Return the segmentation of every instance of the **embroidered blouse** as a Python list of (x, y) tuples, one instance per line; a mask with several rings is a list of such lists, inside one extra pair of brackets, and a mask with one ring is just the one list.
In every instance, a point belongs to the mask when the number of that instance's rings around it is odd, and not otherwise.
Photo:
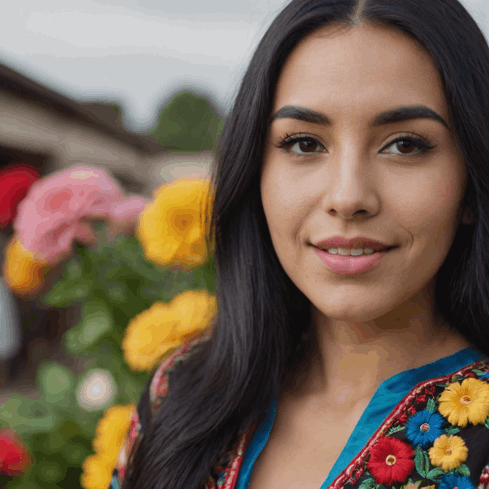
[[(489, 489), (489, 360), (473, 348), (468, 348), (421, 367), (402, 372), (381, 383), (361, 417), (321, 489), (389, 489)], [(236, 444), (210, 472), (205, 489), (244, 489), (248, 487), (253, 465), (266, 444), (273, 425), (277, 403), (276, 398), (267, 411), (243, 434)], [(144, 428), (158, 409), (168, 390), (169, 378), (176, 365), (192, 353), (192, 348), (208, 338), (202, 336), (179, 348), (159, 366), (148, 385), (139, 405), (133, 412), (130, 428), (120, 452), (109, 489), (119, 489), (132, 461), (127, 458), (131, 451), (142, 439)]]

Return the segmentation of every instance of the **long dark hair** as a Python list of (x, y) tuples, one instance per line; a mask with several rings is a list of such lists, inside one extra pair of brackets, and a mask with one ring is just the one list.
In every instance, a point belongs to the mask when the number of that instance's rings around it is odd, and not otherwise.
[(275, 88), (281, 67), (299, 41), (318, 28), (330, 24), (353, 26), (366, 22), (380, 22), (394, 27), (407, 34), (429, 52), (440, 73), (455, 135), (463, 155), (469, 176), (466, 198), (473, 206), (475, 221), (474, 226), (461, 225), (450, 251), (437, 276), (436, 299), (439, 311), (449, 323), (483, 351), (489, 353), (489, 337), (486, 333), (489, 316), (489, 250), (489, 139), (489, 47), (479, 27), (458, 0), (293, 0), (275, 19), (258, 46), (240, 87), (221, 139), (214, 173), (215, 191), (213, 226), (216, 240), (215, 259), (218, 284), (218, 314), (212, 337), (193, 355), (179, 366), (170, 384), (170, 393), (145, 433), (124, 486), (128, 489), (200, 489), (222, 454), (233, 446), (242, 432), (269, 406), (286, 374), (298, 366), (307, 352), (301, 341), (311, 328), (310, 303), (291, 281), (279, 263), (271, 241), (260, 197), (260, 172)]

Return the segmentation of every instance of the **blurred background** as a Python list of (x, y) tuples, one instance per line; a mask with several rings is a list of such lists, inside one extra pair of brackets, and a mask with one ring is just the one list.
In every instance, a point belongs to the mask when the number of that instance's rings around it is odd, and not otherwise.
[[(254, 49), (274, 18), (288, 1), (282, 0), (181, 0), (177, 2), (166, 0), (20, 0), (3, 3), (0, 19), (0, 169), (16, 163), (26, 163), (37, 168), (42, 177), (76, 164), (105, 168), (127, 195), (137, 195), (150, 199), (155, 189), (164, 183), (186, 174), (206, 175), (210, 171), (217, 140), (225, 123), (226, 115)], [(21, 297), (0, 286), (0, 322), (18, 322), (21, 334), (16, 337), (0, 337), (0, 407), (17, 395), (36, 400), (40, 395), (38, 368), (46, 358), (65, 366), (78, 376), (87, 370), (87, 358), (65, 353), (64, 335), (81, 317), (80, 307), (63, 298), (56, 308), (37, 298)], [(489, 39), (489, 2), (485, 0), (461, 0)], [(66, 470), (54, 461), (43, 473), (37, 487), (63, 487)], [(14, 231), (11, 227), (0, 231), (0, 257), (3, 263), (5, 248)], [(152, 304), (158, 296), (152, 296), (126, 316), (132, 316)], [(141, 392), (137, 388), (119, 402), (137, 399)], [(94, 429), (91, 424), (84, 436), (87, 441)], [(85, 444), (80, 460), (89, 453), (89, 445)], [(146, 378), (130, 377), (136, 385)]]

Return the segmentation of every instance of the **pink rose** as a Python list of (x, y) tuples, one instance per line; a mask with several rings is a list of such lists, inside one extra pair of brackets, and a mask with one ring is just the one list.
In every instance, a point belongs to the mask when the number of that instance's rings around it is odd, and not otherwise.
[(113, 180), (101, 169), (79, 166), (52, 174), (35, 182), (24, 199), (20, 204), (14, 224), (18, 237), (23, 246), (32, 252), (37, 260), (46, 260), (50, 265), (70, 256), (73, 242), (75, 239), (85, 244), (93, 244), (97, 241), (90, 225), (91, 220), (107, 220), (113, 232), (130, 232), (130, 223), (136, 220), (149, 200), (139, 197), (124, 198), (122, 192)]

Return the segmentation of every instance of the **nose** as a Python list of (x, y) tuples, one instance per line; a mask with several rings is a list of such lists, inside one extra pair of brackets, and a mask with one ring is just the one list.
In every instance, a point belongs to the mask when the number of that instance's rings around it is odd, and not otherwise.
[(333, 216), (337, 216), (345, 220), (365, 219), (376, 215), (380, 209), (380, 200), (373, 167), (367, 161), (365, 156), (358, 152), (354, 154), (344, 155), (332, 160), (328, 166), (324, 184), (324, 194), (322, 205), (324, 211)]

